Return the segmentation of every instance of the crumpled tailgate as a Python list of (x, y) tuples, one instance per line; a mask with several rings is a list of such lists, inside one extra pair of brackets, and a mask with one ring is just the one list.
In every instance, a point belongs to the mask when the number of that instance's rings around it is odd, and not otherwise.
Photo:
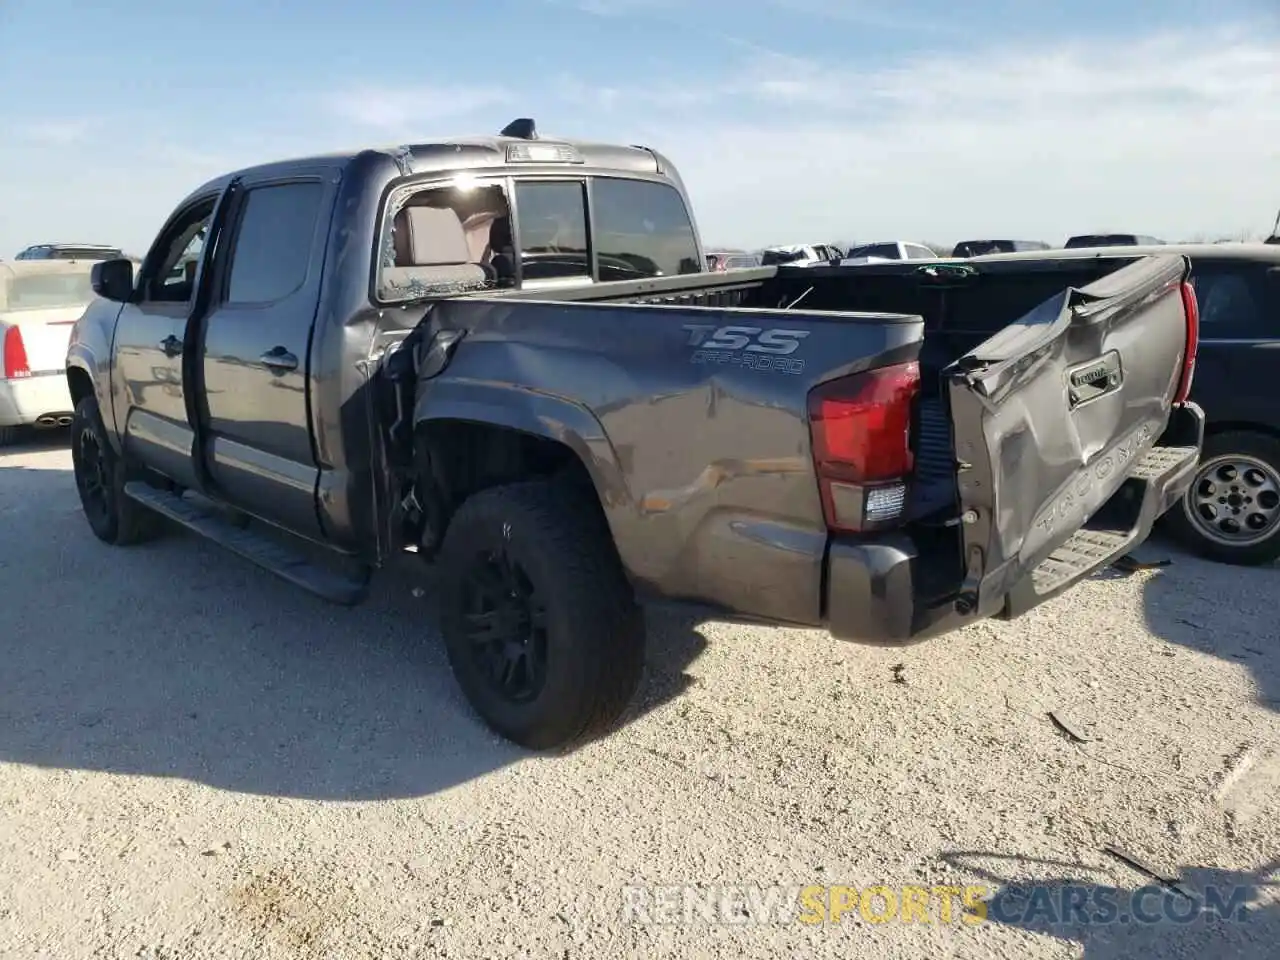
[[(963, 613), (1017, 613), (1061, 591), (1145, 538), (1155, 517), (1172, 503), (1171, 489), (1186, 490), (1198, 453), (1204, 418), (1179, 426), (1177, 437), (1166, 437), (1188, 343), (1188, 326), (1182, 294), (1189, 264), (1179, 255), (1143, 258), (1082, 289), (1066, 289), (943, 371), (958, 464), (957, 483), (961, 505), (965, 577), (956, 608)], [(1150, 461), (1158, 441), (1171, 450)]]

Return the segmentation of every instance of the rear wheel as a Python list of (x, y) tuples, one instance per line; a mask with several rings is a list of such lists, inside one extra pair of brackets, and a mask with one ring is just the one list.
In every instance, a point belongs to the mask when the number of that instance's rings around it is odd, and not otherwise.
[(124, 486), (127, 476), (126, 464), (110, 445), (100, 415), (96, 399), (91, 395), (81, 399), (76, 405), (71, 426), (71, 449), (74, 473), (83, 511), (95, 535), (104, 542), (115, 545), (126, 545), (152, 538), (160, 529), (160, 517), (124, 495)]
[(1234, 565), (1257, 565), (1269, 563), (1280, 557), (1280, 440), (1265, 434), (1245, 431), (1233, 431), (1207, 437), (1200, 465), (1192, 485), (1180, 504), (1169, 512), (1172, 529), (1185, 544), (1207, 558)]
[(442, 581), (442, 627), (451, 665), (462, 690), (485, 722), (504, 737), (532, 749), (554, 748), (585, 740), (609, 727), (624, 710), (639, 681), (644, 659), (644, 622), (602, 517), (566, 483), (535, 481), (488, 489), (467, 499), (450, 522), (438, 558)]

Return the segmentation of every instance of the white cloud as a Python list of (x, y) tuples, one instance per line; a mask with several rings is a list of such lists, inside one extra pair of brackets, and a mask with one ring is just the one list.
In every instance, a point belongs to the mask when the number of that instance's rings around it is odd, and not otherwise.
[(478, 128), (472, 116), (477, 110), (503, 102), (507, 94), (498, 88), (405, 87), (387, 88), (370, 87), (347, 91), (328, 100), (286, 95), (283, 108), (272, 100), (261, 106), (272, 115), (272, 122), (246, 120), (228, 128), (182, 124), (171, 131), (163, 116), (131, 118), (128, 136), (108, 135), (108, 126), (54, 119), (18, 127), (23, 135), (0, 143), (0, 178), (4, 215), (0, 219), (0, 258), (9, 258), (27, 244), (52, 240), (112, 243), (143, 254), (174, 205), (202, 183), (223, 173), (271, 160), (422, 139), (434, 135), (497, 130), (493, 118)]
[(733, 40), (734, 65), (710, 76), (703, 64), (630, 65), (600, 77), (552, 78), (549, 89), (489, 87), (367, 87), (322, 101), (296, 100), (276, 111), (289, 125), (243, 122), (230, 130), (203, 128), (180, 149), (167, 146), (164, 118), (122, 140), (71, 117), (13, 126), (24, 134), (0, 143), (0, 182), (5, 185), (5, 217), (0, 220), (0, 257), (45, 238), (68, 238), (143, 246), (174, 202), (208, 177), (252, 163), (349, 146), (496, 130), (514, 115), (533, 115), (544, 133), (652, 145), (670, 157), (683, 173), (707, 241), (734, 245), (902, 237), (941, 242), (986, 235), (1062, 241), (1069, 233), (1106, 229), (1130, 230), (1172, 238), (1268, 231), (1280, 198), (1280, 43), (1274, 31), (1184, 31), (1137, 39), (1008, 46), (920, 56), (877, 68), (824, 63)]
[(676, 9), (683, 0), (548, 0), (553, 6), (570, 6), (582, 12), (602, 17), (617, 17)]
[[(1013, 236), (1059, 242), (1070, 233), (1104, 229), (1132, 230), (1177, 239), (1203, 233), (1265, 232), (1280, 201), (1280, 45), (1272, 35), (1171, 33), (1139, 42), (1108, 41), (934, 56), (879, 69), (843, 69), (759, 50), (732, 75), (704, 92), (706, 115), (673, 121), (650, 118), (644, 136), (670, 155), (684, 173), (708, 240), (743, 244), (904, 236), (945, 242), (971, 236)], [(639, 109), (662, 95), (649, 88), (634, 99)], [(626, 114), (626, 97), (615, 92), (615, 111)]]
[(473, 113), (480, 109), (510, 101), (510, 93), (498, 87), (413, 87), (399, 88), (365, 87), (339, 93), (328, 103), (333, 112), (341, 118), (372, 128), (389, 131), (400, 131)]
[(802, 15), (826, 19), (838, 23), (898, 31), (909, 31), (914, 34), (941, 34), (960, 35), (968, 32), (963, 15), (945, 19), (916, 13), (879, 0), (840, 0), (828, 4), (816, 3), (811, 0), (766, 0), (769, 5), (797, 16)]
[(100, 125), (92, 119), (72, 118), (49, 118), (20, 125), (13, 133), (18, 141), (36, 145), (56, 147), (61, 146), (66, 147), (84, 140)]

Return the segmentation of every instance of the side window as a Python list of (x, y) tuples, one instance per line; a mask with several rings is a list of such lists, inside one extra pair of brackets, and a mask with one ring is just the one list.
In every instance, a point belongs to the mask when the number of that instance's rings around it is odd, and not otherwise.
[(907, 255), (909, 259), (936, 259), (937, 255), (930, 249), (921, 245), (915, 244), (905, 244)]
[(594, 238), (599, 268), (599, 279), (603, 281), (686, 274), (699, 272), (698, 254), (693, 225), (679, 192), (669, 185), (644, 181), (613, 178), (597, 178), (591, 183), (595, 233)]
[(590, 277), (591, 268), (587, 236), (585, 184), (572, 181), (549, 182), (517, 182), (515, 190), (520, 260), (524, 281), (566, 277)]
[(1204, 339), (1251, 339), (1280, 337), (1280, 318), (1268, 309), (1269, 280), (1266, 264), (1223, 261), (1193, 262), (1191, 282), (1196, 292), (1200, 315), (1201, 334)]
[(149, 275), (145, 299), (154, 302), (183, 303), (190, 302), (193, 298), (196, 269), (203, 249), (203, 243), (216, 201), (212, 198), (201, 202), (180, 219), (159, 241), (149, 260)]
[(236, 304), (269, 303), (283, 299), (300, 288), (307, 275), (324, 186), (318, 182), (299, 182), (252, 188), (245, 195), (235, 234), (225, 301)]

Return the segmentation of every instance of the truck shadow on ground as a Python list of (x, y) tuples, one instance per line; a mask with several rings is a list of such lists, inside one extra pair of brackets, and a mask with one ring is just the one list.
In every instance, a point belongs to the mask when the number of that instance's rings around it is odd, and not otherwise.
[(1043, 860), (988, 852), (958, 851), (942, 855), (942, 859), (991, 888), (979, 906), (966, 911), (970, 922), (980, 921), (1055, 937), (1080, 945), (1082, 960), (1143, 960), (1170, 957), (1235, 958), (1239, 960), (1270, 960), (1276, 956), (1276, 945), (1280, 940), (1280, 904), (1273, 889), (1280, 886), (1280, 860), (1251, 873), (1196, 867), (1183, 869), (1174, 891), (1124, 866), (1116, 866), (1133, 877), (1132, 885), (1116, 886), (1106, 882), (1116, 872), (1072, 862)]
[(1207, 561), (1180, 549), (1161, 537), (1144, 547), (1144, 553), (1169, 559), (1170, 565), (1149, 578), (1143, 589), (1143, 611), (1148, 629), (1155, 635), (1174, 644), (1242, 665), (1248, 670), (1256, 688), (1257, 702), (1280, 713), (1280, 630), (1277, 626), (1276, 602), (1280, 595), (1280, 569), (1275, 565), (1256, 567), (1237, 567)]
[[(534, 755), (492, 734), (473, 714), (453, 681), (430, 601), (431, 577), (411, 555), (376, 576), (371, 598), (351, 610), (326, 604), (194, 536), (175, 530), (153, 543), (127, 548), (111, 548), (94, 539), (84, 522), (70, 471), (0, 465), (0, 596), (6, 597), (0, 654), (0, 760), (45, 767), (182, 778), (249, 794), (332, 800), (370, 800), (431, 795)], [(695, 613), (651, 608), (646, 676), (623, 723), (629, 723), (678, 696), (690, 682), (684, 671), (706, 647)]]

